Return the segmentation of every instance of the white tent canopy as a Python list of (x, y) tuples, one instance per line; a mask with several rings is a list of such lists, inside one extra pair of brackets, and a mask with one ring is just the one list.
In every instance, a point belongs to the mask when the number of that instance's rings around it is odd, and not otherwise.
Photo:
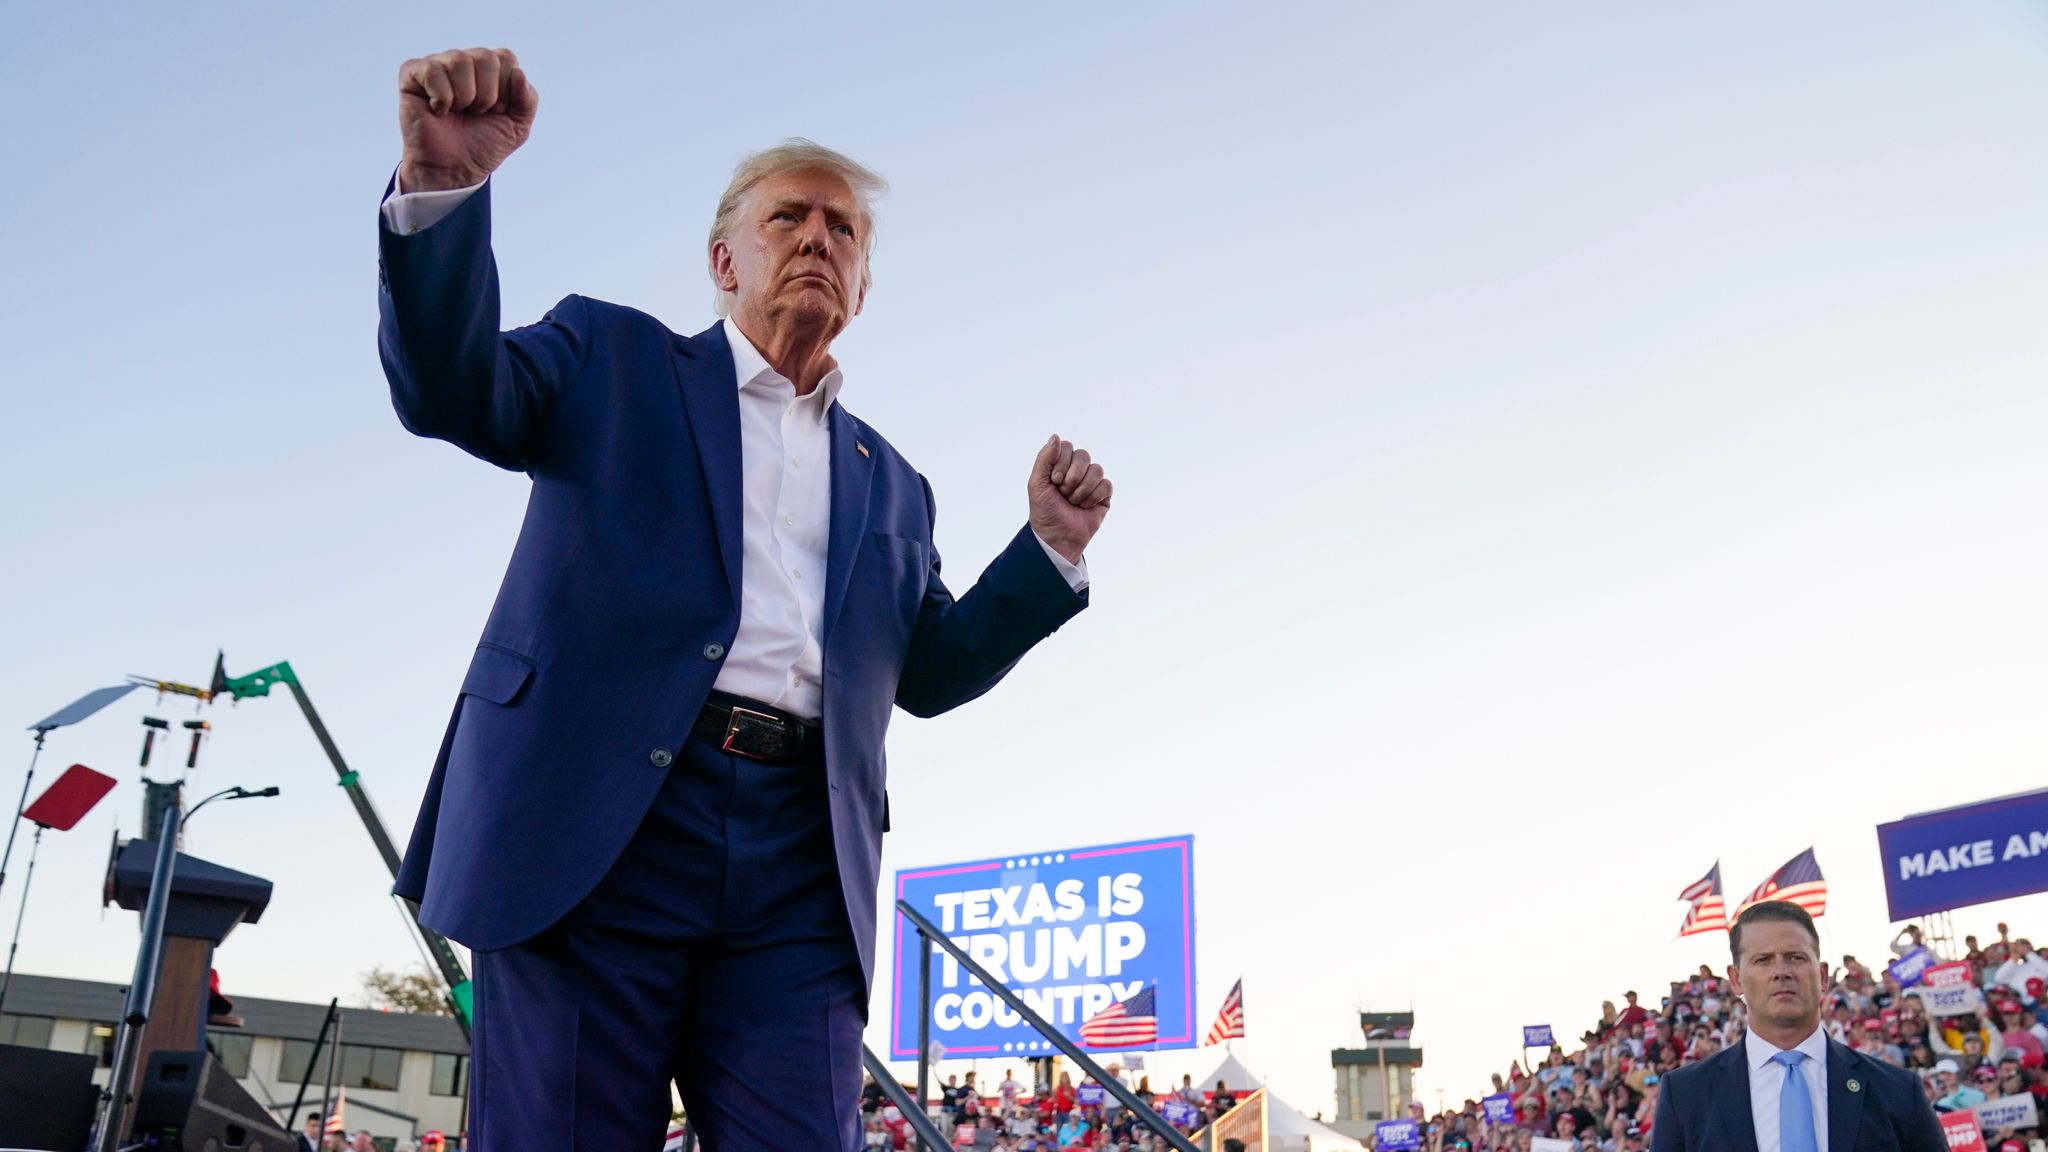
[(1225, 1050), (1219, 1063), (1208, 1075), (1194, 1077), (1194, 1086), (1204, 1090), (1213, 1089), (1219, 1078), (1236, 1094), (1241, 1096), (1262, 1086), (1262, 1080), (1253, 1074), (1239, 1061), (1234, 1053)]
[(1268, 1091), (1266, 1099), (1266, 1127), (1272, 1146), (1263, 1152), (1360, 1152), (1362, 1146), (1359, 1141), (1307, 1116), (1273, 1095)]

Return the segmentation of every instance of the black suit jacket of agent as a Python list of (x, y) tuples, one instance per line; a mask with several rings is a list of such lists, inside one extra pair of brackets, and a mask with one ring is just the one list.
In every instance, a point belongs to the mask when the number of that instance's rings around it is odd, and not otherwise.
[[(1877, 1152), (1882, 1149), (1909, 1152), (1947, 1152), (1940, 1125), (1913, 1072), (1866, 1057), (1833, 1040), (1827, 1042), (1828, 1152)], [(1750, 1101), (1749, 1065), (1744, 1043), (1737, 1043), (1702, 1061), (1661, 1078), (1650, 1152), (1758, 1152)]]

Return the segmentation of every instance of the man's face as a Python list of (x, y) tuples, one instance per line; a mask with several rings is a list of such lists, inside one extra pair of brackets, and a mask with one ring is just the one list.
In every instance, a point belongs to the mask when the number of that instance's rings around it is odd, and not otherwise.
[(1826, 966), (1817, 956), (1817, 943), (1800, 924), (1777, 920), (1761, 920), (1741, 926), (1743, 954), (1739, 963), (1729, 968), (1729, 977), (1737, 993), (1743, 997), (1753, 1018), (1780, 1030), (1806, 1032), (1819, 1025)]
[(733, 314), (746, 326), (792, 326), (836, 336), (862, 308), (867, 225), (851, 187), (839, 176), (827, 170), (802, 170), (770, 176), (754, 186), (745, 197), (731, 234), (713, 244), (713, 264), (720, 287), (736, 295)]

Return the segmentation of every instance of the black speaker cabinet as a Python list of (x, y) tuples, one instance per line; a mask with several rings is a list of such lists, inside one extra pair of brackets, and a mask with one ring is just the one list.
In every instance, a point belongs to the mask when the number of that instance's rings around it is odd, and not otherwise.
[(91, 1080), (97, 1065), (96, 1056), (0, 1044), (0, 1147), (76, 1151), (88, 1143), (100, 1093)]
[(289, 1133), (204, 1050), (194, 1051), (158, 1051), (152, 1054), (138, 1091), (133, 1140), (161, 1152), (289, 1152), (294, 1145)]

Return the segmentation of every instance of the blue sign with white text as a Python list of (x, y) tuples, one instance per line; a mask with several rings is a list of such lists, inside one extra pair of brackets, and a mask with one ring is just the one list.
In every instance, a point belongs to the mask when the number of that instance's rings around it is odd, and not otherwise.
[(1877, 832), (1884, 867), (1890, 919), (1894, 921), (2048, 890), (2048, 789), (1915, 816), (1878, 827)]
[(1939, 958), (1929, 949), (1923, 946), (1916, 946), (1887, 966), (1887, 972), (1901, 988), (1916, 986), (1930, 969), (1939, 963)]
[(1524, 1026), (1523, 1048), (1548, 1047), (1554, 1044), (1551, 1026), (1547, 1025)]
[(1513, 1122), (1515, 1113), (1511, 1093), (1500, 1093), (1485, 1097), (1482, 1101), (1486, 1120), (1492, 1124), (1509, 1124)]
[(1420, 1147), (1420, 1134), (1418, 1125), (1415, 1121), (1392, 1120), (1376, 1123), (1374, 1146), (1380, 1152), (1416, 1152)]
[[(1201, 1040), (1196, 1028), (1191, 835), (1137, 842), (1015, 856), (960, 864), (908, 869), (896, 873), (896, 896), (915, 907), (982, 967), (1022, 998), (1032, 1010), (1078, 1044), (1082, 1021), (1153, 986), (1158, 1049), (1194, 1048)], [(1019, 1014), (946, 953), (933, 946), (929, 1003), (931, 1038), (953, 1058), (1055, 1052)], [(896, 925), (892, 979), (891, 1058), (914, 1059), (918, 1052), (919, 935), (900, 915)]]

